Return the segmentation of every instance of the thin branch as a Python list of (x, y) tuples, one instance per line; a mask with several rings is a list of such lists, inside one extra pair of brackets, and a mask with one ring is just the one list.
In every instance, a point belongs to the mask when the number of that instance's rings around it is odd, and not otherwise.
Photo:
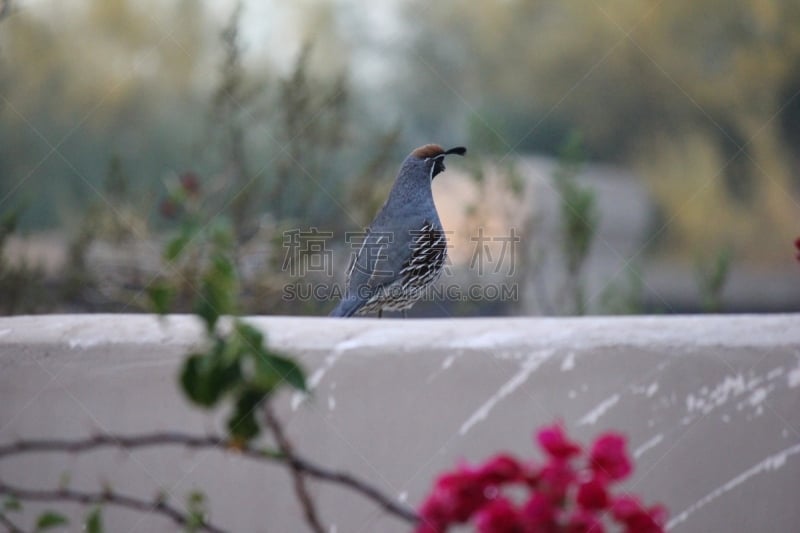
[[(72, 502), (87, 505), (105, 504), (128, 508), (144, 513), (160, 514), (167, 517), (180, 526), (184, 526), (190, 523), (190, 516), (173, 507), (160, 498), (148, 501), (130, 496), (109, 491), (98, 493), (79, 491), (67, 489), (47, 490), (30, 489), (12, 486), (0, 481), (0, 493), (12, 495), (20, 500), (27, 501), (60, 502)], [(204, 521), (197, 527), (211, 533), (226, 533), (225, 530)]]
[(372, 500), (379, 505), (386, 511), (412, 524), (415, 524), (420, 521), (420, 517), (412, 510), (398, 504), (391, 499), (387, 497), (375, 487), (360, 480), (347, 473), (341, 472), (331, 471), (305, 461), (305, 460), (295, 456), (292, 461), (302, 470), (311, 477), (345, 486), (355, 491)]
[(0, 512), (0, 525), (5, 526), (10, 533), (23, 533), (23, 530), (21, 529), (15, 524), (4, 514)]
[(21, 440), (0, 446), (0, 460), (8, 456), (40, 452), (54, 452), (77, 453), (84, 452), (100, 448), (111, 447), (126, 449), (164, 445), (179, 445), (189, 448), (201, 448), (216, 447), (224, 449), (229, 449), (226, 439), (213, 436), (198, 436), (174, 432), (160, 432), (128, 436), (122, 436), (107, 434), (98, 435), (83, 439), (74, 440), (58, 439), (45, 439)]
[[(73, 440), (46, 439), (42, 440), (22, 440), (0, 446), (0, 460), (8, 457), (31, 453), (80, 453), (102, 448), (110, 447), (128, 449), (167, 445), (175, 445), (195, 449), (212, 448), (227, 452), (235, 452), (253, 460), (285, 462), (290, 460), (268, 449), (261, 449), (248, 445), (231, 444), (225, 437), (215, 436), (198, 436), (175, 432), (160, 432), (132, 436), (110, 435), (99, 435), (85, 439)], [(411, 510), (397, 503), (373, 486), (347, 473), (330, 470), (298, 456), (294, 455), (290, 461), (298, 468), (315, 479), (340, 485), (358, 493), (377, 504), (386, 511), (412, 524), (419, 522), (419, 517)]]
[(324, 533), (325, 530), (321, 524), (312, 499), (305, 484), (304, 471), (296, 461), (293, 448), (283, 430), (281, 423), (275, 415), (270, 405), (267, 402), (264, 406), (265, 420), (267, 425), (271, 430), (280, 449), (288, 462), (292, 477), (296, 495), (303, 509), (307, 523), (315, 533)]

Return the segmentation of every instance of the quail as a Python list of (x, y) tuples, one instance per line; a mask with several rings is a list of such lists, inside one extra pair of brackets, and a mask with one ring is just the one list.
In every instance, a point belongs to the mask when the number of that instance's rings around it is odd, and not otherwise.
[(435, 144), (427, 144), (416, 149), (406, 156), (387, 199), (367, 229), (363, 242), (349, 265), (343, 298), (329, 316), (346, 317), (377, 312), (379, 318), (385, 310), (406, 312), (424, 293), (426, 288), (441, 276), (447, 254), (447, 240), (433, 201), (431, 185), (433, 178), (445, 170), (444, 159), (449, 154), (465, 155), (467, 148), (457, 147), (446, 150)]

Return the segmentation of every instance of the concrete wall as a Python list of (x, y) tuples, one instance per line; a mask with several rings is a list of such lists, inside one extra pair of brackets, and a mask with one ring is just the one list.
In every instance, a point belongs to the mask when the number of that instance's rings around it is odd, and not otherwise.
[[(610, 427), (627, 433), (638, 467), (627, 488), (670, 507), (672, 531), (795, 531), (800, 515), (800, 315), (738, 316), (547, 319), (396, 320), (341, 320), (277, 317), (252, 319), (275, 346), (297, 356), (306, 367), (315, 391), (311, 399), (283, 395), (279, 408), (299, 452), (331, 467), (345, 469), (371, 481), (389, 494), (416, 506), (437, 472), (463, 459), (477, 462), (498, 449), (533, 457), (532, 429), (560, 418), (574, 436), (585, 441)], [(199, 325), (190, 317), (174, 316), (163, 322), (148, 316), (81, 315), (0, 318), (0, 442), (36, 437), (80, 437), (98, 433), (181, 429), (201, 433), (217, 428), (220, 419), (191, 408), (176, 389), (175, 374), (184, 352), (200, 337)], [(0, 476), (8, 483), (55, 488), (63, 471), (71, 471), (71, 487), (96, 488), (106, 480), (119, 490), (151, 497), (160, 487), (173, 495), (171, 501), (182, 504), (189, 489), (202, 487), (210, 497), (212, 520), (236, 532), (288, 532), (304, 530), (286, 475), (280, 467), (258, 465), (237, 455), (169, 449), (152, 449), (131, 452), (107, 451), (90, 455), (34, 455), (0, 462)], [(312, 484), (325, 522), (338, 532), (405, 531), (405, 527), (367, 501), (334, 486)], [(124, 511), (106, 512), (108, 531), (173, 531), (170, 523)]]

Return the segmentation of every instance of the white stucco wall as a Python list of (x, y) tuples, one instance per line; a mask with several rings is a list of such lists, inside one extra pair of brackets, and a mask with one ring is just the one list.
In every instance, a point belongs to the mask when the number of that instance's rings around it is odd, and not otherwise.
[[(496, 451), (507, 450), (526, 457), (539, 456), (530, 441), (534, 428), (561, 418), (572, 435), (584, 441), (609, 428), (626, 432), (638, 467), (627, 487), (650, 502), (661, 501), (670, 508), (672, 531), (793, 531), (800, 522), (796, 496), (800, 491), (800, 315), (541, 319), (398, 320), (255, 317), (250, 321), (266, 332), (272, 345), (301, 359), (315, 392), (309, 399), (283, 394), (279, 409), (300, 454), (367, 479), (398, 499), (416, 506), (437, 472), (462, 460), (479, 461)], [(200, 327), (191, 317), (175, 316), (163, 321), (145, 315), (78, 315), (0, 318), (0, 442), (37, 437), (77, 438), (97, 433), (180, 430), (202, 433), (218, 428), (219, 419), (188, 406), (174, 382), (181, 358), (200, 337)], [(177, 505), (192, 488), (203, 488), (210, 498), (212, 520), (232, 531), (305, 531), (286, 475), (279, 466), (262, 466), (232, 454), (171, 448), (75, 455), (32, 455), (0, 462), (0, 478), (12, 484), (53, 488), (64, 471), (70, 471), (74, 488), (97, 488), (107, 480), (118, 490), (152, 497), (160, 488), (169, 492)], [(335, 487), (311, 483), (325, 523), (339, 532), (403, 531), (408, 528), (367, 501)], [(171, 523), (118, 510), (105, 513), (108, 531), (173, 531)], [(27, 526), (36, 506), (28, 506)]]

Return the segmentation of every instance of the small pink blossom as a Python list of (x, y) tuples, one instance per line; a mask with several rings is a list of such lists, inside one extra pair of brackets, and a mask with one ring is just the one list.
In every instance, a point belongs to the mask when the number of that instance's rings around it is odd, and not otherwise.
[(421, 514), (428, 521), (435, 524), (443, 522), (450, 523), (461, 523), (467, 521), (475, 511), (487, 501), (483, 484), (479, 482), (479, 477), (475, 471), (467, 468), (462, 468), (453, 472), (444, 474), (437, 480), (433, 492), (423, 506)]
[(540, 470), (538, 489), (545, 494), (556, 504), (561, 504), (566, 497), (568, 489), (576, 481), (576, 475), (572, 468), (567, 464), (561, 461), (553, 461), (545, 466)]
[(482, 484), (487, 485), (494, 485), (523, 480), (525, 475), (525, 468), (515, 458), (508, 454), (498, 454), (490, 459), (482, 466), (478, 470), (478, 475)]
[(567, 523), (563, 529), (564, 533), (604, 533), (604, 528), (602, 523), (597, 516), (591, 512), (584, 509), (578, 509), (567, 519)]
[(502, 497), (493, 500), (486, 504), (476, 515), (475, 523), (478, 533), (526, 533), (525, 521), (520, 511), (506, 498)]
[(609, 504), (609, 499), (605, 484), (601, 482), (598, 478), (594, 478), (581, 484), (578, 489), (577, 498), (578, 505), (583, 509), (588, 510), (601, 510), (606, 508)]
[(661, 533), (663, 530), (663, 523), (666, 518), (666, 512), (663, 506), (656, 505), (646, 509), (636, 497), (628, 495), (624, 495), (615, 499), (611, 506), (612, 514), (616, 520), (626, 526), (626, 532), (631, 533)]
[(620, 434), (611, 432), (600, 436), (595, 442), (592, 447), (590, 455), (590, 461), (591, 467), (597, 475), (605, 476), (609, 479), (614, 481), (624, 479), (629, 476), (632, 471), (632, 465), (626, 453), (626, 440), (624, 436)]
[(611, 432), (597, 438), (586, 454), (581, 447), (567, 437), (561, 424), (541, 428), (535, 437), (547, 454), (547, 461), (537, 468), (507, 453), (497, 454), (476, 467), (462, 466), (440, 475), (419, 511), (421, 519), (415, 533), (446, 533), (452, 525), (471, 523), (478, 533), (604, 533), (606, 526), (614, 522), (626, 533), (662, 533), (666, 517), (666, 509), (659, 505), (644, 507), (636, 497), (628, 495), (613, 496), (610, 485), (629, 476), (633, 465), (626, 451), (626, 440), (623, 435)]
[(537, 435), (537, 440), (544, 450), (552, 457), (557, 459), (566, 460), (580, 453), (581, 449), (579, 445), (569, 440), (563, 431), (563, 427), (559, 424), (540, 429)]
[(557, 515), (558, 509), (549, 497), (541, 493), (534, 493), (530, 499), (525, 504), (523, 508), (523, 514), (536, 533), (557, 532), (558, 530)]

